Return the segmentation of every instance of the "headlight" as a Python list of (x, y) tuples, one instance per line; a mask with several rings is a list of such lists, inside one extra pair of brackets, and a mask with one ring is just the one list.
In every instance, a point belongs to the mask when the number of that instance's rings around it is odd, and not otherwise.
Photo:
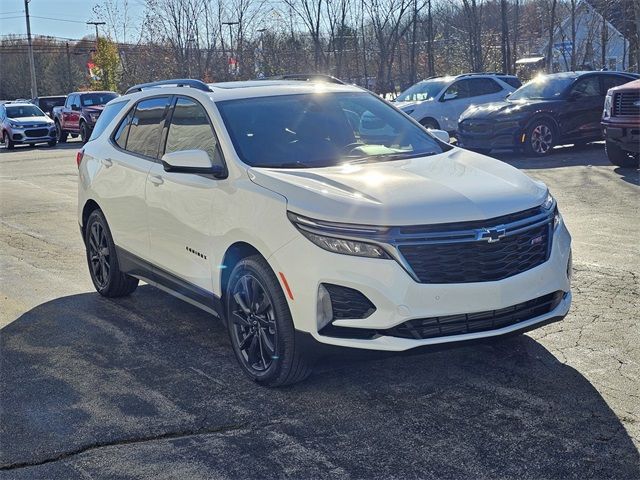
[(340, 254), (372, 258), (385, 259), (391, 258), (381, 246), (371, 243), (365, 242), (350, 238), (341, 238), (348, 233), (350, 237), (359, 233), (373, 233), (384, 230), (384, 228), (339, 224), (317, 221), (289, 212), (287, 216), (302, 235), (321, 248), (328, 251)]
[(9, 121), (9, 125), (13, 128), (20, 128), (22, 127), (21, 124), (15, 122)]
[(554, 206), (556, 202), (554, 198), (549, 192), (545, 200), (542, 205), (542, 207), (546, 210), (551, 210)]
[(557, 207), (557, 203), (552, 195), (548, 193), (547, 197), (541, 206), (545, 210), (549, 211), (553, 210), (554, 214), (553, 225), (554, 229), (560, 224), (561, 218), (559, 211)]
[(612, 96), (608, 94), (605, 99), (603, 114), (603, 118), (608, 118), (611, 116), (612, 104)]
[(90, 114), (90, 116), (91, 120), (95, 123), (98, 119), (99, 118), (99, 114), (95, 113), (94, 113)]

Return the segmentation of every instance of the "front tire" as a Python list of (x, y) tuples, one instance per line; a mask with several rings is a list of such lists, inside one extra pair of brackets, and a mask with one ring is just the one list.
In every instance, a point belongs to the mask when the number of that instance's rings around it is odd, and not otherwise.
[(605, 148), (608, 159), (614, 165), (622, 167), (637, 168), (640, 166), (640, 154), (633, 154), (624, 150), (614, 143), (607, 140), (605, 143)]
[(15, 147), (15, 142), (12, 140), (10, 135), (5, 132), (4, 135), (4, 142), (8, 150), (13, 150)]
[(310, 375), (311, 369), (308, 362), (296, 344), (293, 322), (285, 296), (275, 275), (263, 257), (255, 255), (241, 260), (234, 268), (230, 276), (225, 296), (225, 306), (228, 330), (235, 355), (245, 374), (258, 383), (265, 386), (276, 387), (300, 382)]
[(63, 130), (59, 122), (57, 120), (55, 123), (57, 139), (58, 144), (59, 143), (66, 143), (68, 134), (65, 130)]
[(526, 136), (525, 151), (527, 155), (535, 157), (542, 157), (551, 153), (556, 142), (556, 132), (555, 127), (549, 120), (541, 119), (531, 123), (526, 132)]
[(438, 123), (435, 119), (429, 118), (425, 118), (419, 121), (419, 123), (423, 126), (428, 129), (432, 129), (436, 130), (440, 129), (440, 127)]
[(48, 142), (47, 143), (49, 147), (55, 147), (57, 144), (57, 140), (53, 140)]
[(83, 121), (80, 126), (80, 135), (82, 143), (85, 144), (89, 139), (89, 131), (87, 125)]
[(115, 298), (131, 294), (138, 287), (138, 279), (121, 272), (119, 266), (116, 249), (106, 220), (101, 210), (95, 210), (90, 214), (85, 227), (85, 240), (87, 261), (92, 281), (98, 293), (109, 298)]

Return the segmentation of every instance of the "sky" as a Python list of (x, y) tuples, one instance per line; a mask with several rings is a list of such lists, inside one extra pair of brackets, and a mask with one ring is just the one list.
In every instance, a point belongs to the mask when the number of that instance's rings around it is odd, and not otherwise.
[[(33, 35), (46, 35), (74, 39), (80, 39), (86, 35), (95, 34), (95, 27), (91, 25), (85, 25), (86, 21), (98, 20), (92, 12), (93, 7), (97, 4), (101, 3), (100, 0), (30, 0), (29, 9), (31, 20), (31, 31)], [(0, 36), (14, 34), (26, 34), (26, 26), (24, 10), (24, 0), (0, 0)], [(140, 16), (143, 10), (144, 0), (129, 0), (129, 7), (132, 17)]]

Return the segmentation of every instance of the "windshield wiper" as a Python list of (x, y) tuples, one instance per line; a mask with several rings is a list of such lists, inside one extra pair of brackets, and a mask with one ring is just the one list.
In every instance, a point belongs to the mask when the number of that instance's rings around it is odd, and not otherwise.
[(438, 152), (429, 151), (431, 152), (412, 153), (414, 154), (402, 153), (403, 152), (384, 154), (372, 155), (360, 157), (356, 157), (352, 160), (347, 162), (347, 164), (373, 163), (380, 161), (380, 162), (415, 158), (426, 156), (436, 155)]

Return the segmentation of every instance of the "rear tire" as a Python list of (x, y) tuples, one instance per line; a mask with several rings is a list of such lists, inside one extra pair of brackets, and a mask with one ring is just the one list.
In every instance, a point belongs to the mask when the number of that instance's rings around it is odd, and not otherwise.
[(57, 143), (66, 143), (68, 134), (67, 132), (63, 130), (59, 122), (57, 120), (55, 123), (57, 139)]
[(232, 346), (237, 359), (246, 375), (263, 386), (276, 387), (297, 383), (307, 378), (311, 372), (310, 364), (295, 341), (295, 331), (290, 311), (279, 281), (264, 258), (258, 255), (254, 255), (241, 260), (232, 270), (225, 294), (225, 310), (228, 330)]
[(640, 165), (640, 154), (636, 153), (636, 154), (631, 153), (624, 150), (614, 143), (607, 140), (605, 144), (606, 153), (609, 160), (613, 165), (630, 168), (638, 168)]
[(57, 144), (57, 140), (51, 140), (53, 141), (49, 141), (48, 144), (49, 147), (55, 147)]
[(87, 261), (92, 281), (98, 293), (105, 297), (112, 298), (126, 296), (132, 293), (138, 286), (138, 279), (121, 272), (119, 266), (116, 249), (106, 220), (101, 210), (94, 210), (89, 216), (85, 229), (85, 240)]

